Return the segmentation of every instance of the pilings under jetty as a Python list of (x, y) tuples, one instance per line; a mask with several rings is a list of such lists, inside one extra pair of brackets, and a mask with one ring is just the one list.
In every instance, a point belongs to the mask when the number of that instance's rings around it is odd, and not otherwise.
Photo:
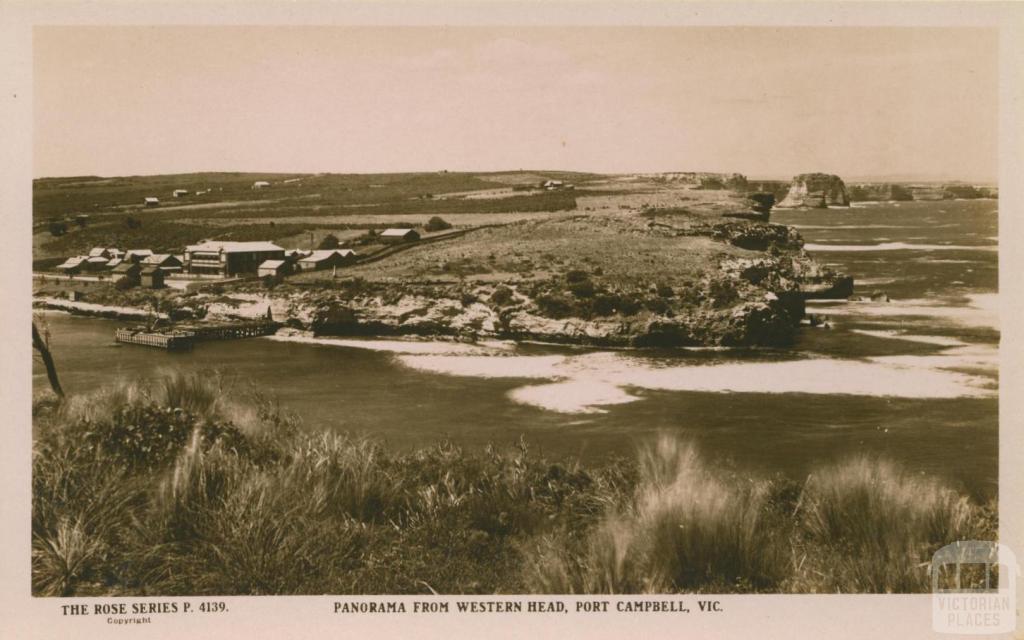
[(142, 329), (119, 328), (115, 332), (115, 342), (162, 348), (168, 350), (187, 350), (193, 348), (194, 336), (191, 332), (177, 331), (149, 331)]
[(156, 347), (171, 350), (190, 350), (195, 342), (206, 340), (225, 340), (264, 336), (274, 334), (281, 325), (273, 321), (261, 320), (247, 322), (212, 324), (178, 325), (174, 329), (156, 330), (120, 328), (115, 331), (115, 341), (128, 344)]

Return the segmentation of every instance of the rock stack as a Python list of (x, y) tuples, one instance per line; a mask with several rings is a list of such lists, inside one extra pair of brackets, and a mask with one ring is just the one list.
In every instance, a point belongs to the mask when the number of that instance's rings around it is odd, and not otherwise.
[(825, 208), (831, 206), (849, 206), (850, 201), (843, 180), (836, 175), (816, 173), (798, 175), (793, 180), (786, 196), (776, 207), (781, 208)]

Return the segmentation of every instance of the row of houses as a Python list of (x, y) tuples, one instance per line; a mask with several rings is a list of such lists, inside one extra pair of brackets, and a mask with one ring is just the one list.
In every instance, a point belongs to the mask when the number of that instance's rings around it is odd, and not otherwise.
[[(121, 250), (117, 248), (95, 247), (87, 255), (73, 256), (54, 269), (69, 276), (85, 272), (111, 272), (123, 277), (145, 274), (147, 270), (158, 269), (160, 278), (177, 273), (226, 277), (245, 276), (287, 275), (298, 272), (330, 269), (354, 263), (359, 257), (354, 250), (342, 248), (310, 251), (296, 250), (289, 251), (269, 241), (207, 241), (187, 246), (182, 255), (158, 254), (148, 249)], [(383, 243), (415, 242), (421, 238), (414, 229), (397, 228), (384, 230), (379, 237)]]
[(282, 259), (269, 259), (260, 264), (257, 273), (259, 277), (274, 276), (283, 276), (305, 271), (315, 271), (335, 268), (353, 263), (358, 257), (355, 251), (348, 249), (332, 249), (334, 250), (298, 251), (287, 252)]
[(74, 256), (67, 259), (54, 269), (67, 275), (73, 275), (83, 272), (94, 272), (111, 271), (123, 264), (137, 264), (143, 267), (160, 267), (166, 272), (182, 271), (182, 263), (180, 257), (170, 254), (156, 254), (150, 249), (141, 249), (121, 250), (116, 248), (94, 247), (85, 255)]

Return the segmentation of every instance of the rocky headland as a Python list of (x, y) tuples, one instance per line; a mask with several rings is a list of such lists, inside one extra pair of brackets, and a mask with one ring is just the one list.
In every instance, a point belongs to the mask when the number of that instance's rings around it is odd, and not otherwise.
[[(463, 340), (502, 339), (630, 347), (669, 346), (784, 346), (791, 343), (805, 315), (804, 302), (809, 298), (845, 298), (853, 294), (853, 280), (818, 264), (803, 250), (803, 239), (793, 228), (769, 222), (775, 195), (752, 191), (739, 174), (694, 174), (636, 176), (627, 183), (609, 179), (608, 195), (591, 195), (581, 200), (583, 212), (553, 213), (545, 217), (471, 228), (442, 241), (418, 243), (337, 271), (306, 272), (284, 278), (195, 286), (185, 290), (120, 290), (108, 284), (85, 294), (90, 307), (54, 304), (54, 292), (37, 286), (37, 303), (78, 313), (110, 314), (126, 308), (160, 311), (172, 319), (205, 320), (246, 319), (270, 316), (290, 329), (314, 335), (438, 337)], [(845, 199), (841, 179), (803, 178), (807, 193), (822, 191), (829, 202)]]
[(843, 180), (838, 176), (830, 174), (815, 173), (797, 175), (793, 180), (785, 197), (777, 206), (781, 208), (826, 208), (832, 206), (849, 206), (850, 200)]

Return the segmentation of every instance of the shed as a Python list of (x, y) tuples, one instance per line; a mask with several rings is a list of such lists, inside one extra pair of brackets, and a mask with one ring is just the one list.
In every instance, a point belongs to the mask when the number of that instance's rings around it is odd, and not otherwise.
[(415, 230), (406, 228), (389, 228), (382, 232), (379, 237), (382, 242), (389, 243), (393, 243), (414, 242), (419, 240), (420, 236)]
[(70, 275), (76, 274), (81, 271), (83, 267), (82, 264), (87, 258), (84, 256), (76, 256), (69, 258), (63, 263), (55, 267), (55, 270)]
[(142, 286), (146, 288), (162, 288), (164, 285), (164, 272), (159, 266), (151, 266), (147, 267), (143, 267), (140, 272), (140, 281)]
[(356, 253), (349, 249), (334, 249), (332, 250), (320, 250), (311, 252), (308, 256), (303, 257), (299, 259), (298, 264), (299, 268), (304, 271), (308, 271), (326, 269), (354, 262), (356, 257)]
[(189, 195), (189, 191), (184, 189), (175, 189), (172, 193), (174, 198), (179, 198), (184, 197)]
[(112, 276), (112, 280), (116, 282), (126, 278), (137, 285), (140, 280), (140, 273), (142, 269), (138, 263), (122, 262), (113, 269)]
[(275, 276), (283, 276), (291, 273), (293, 263), (289, 261), (280, 259), (269, 259), (261, 263), (257, 270), (258, 277)]
[(260, 189), (265, 188), (270, 186), (270, 183), (266, 181), (257, 181), (252, 184), (252, 189)]
[(124, 262), (122, 258), (112, 258), (106, 263), (105, 267), (110, 270), (112, 270)]
[(108, 248), (100, 247), (95, 247), (89, 250), (88, 257), (91, 258), (101, 257), (110, 259), (108, 258), (114, 257), (110, 254), (110, 250)]
[(156, 266), (161, 268), (165, 273), (180, 272), (182, 269), (182, 260), (171, 254), (152, 254), (141, 261), (142, 267), (147, 267)]
[(148, 207), (154, 207), (159, 206), (160, 202), (158, 198), (154, 197), (144, 197), (144, 205)]
[(109, 263), (109, 259), (105, 257), (90, 257), (86, 258), (83, 265), (87, 271), (95, 271), (103, 269)]
[(131, 249), (126, 251), (124, 258), (125, 261), (133, 262), (137, 263), (140, 262), (148, 257), (153, 255), (153, 251), (148, 249)]

